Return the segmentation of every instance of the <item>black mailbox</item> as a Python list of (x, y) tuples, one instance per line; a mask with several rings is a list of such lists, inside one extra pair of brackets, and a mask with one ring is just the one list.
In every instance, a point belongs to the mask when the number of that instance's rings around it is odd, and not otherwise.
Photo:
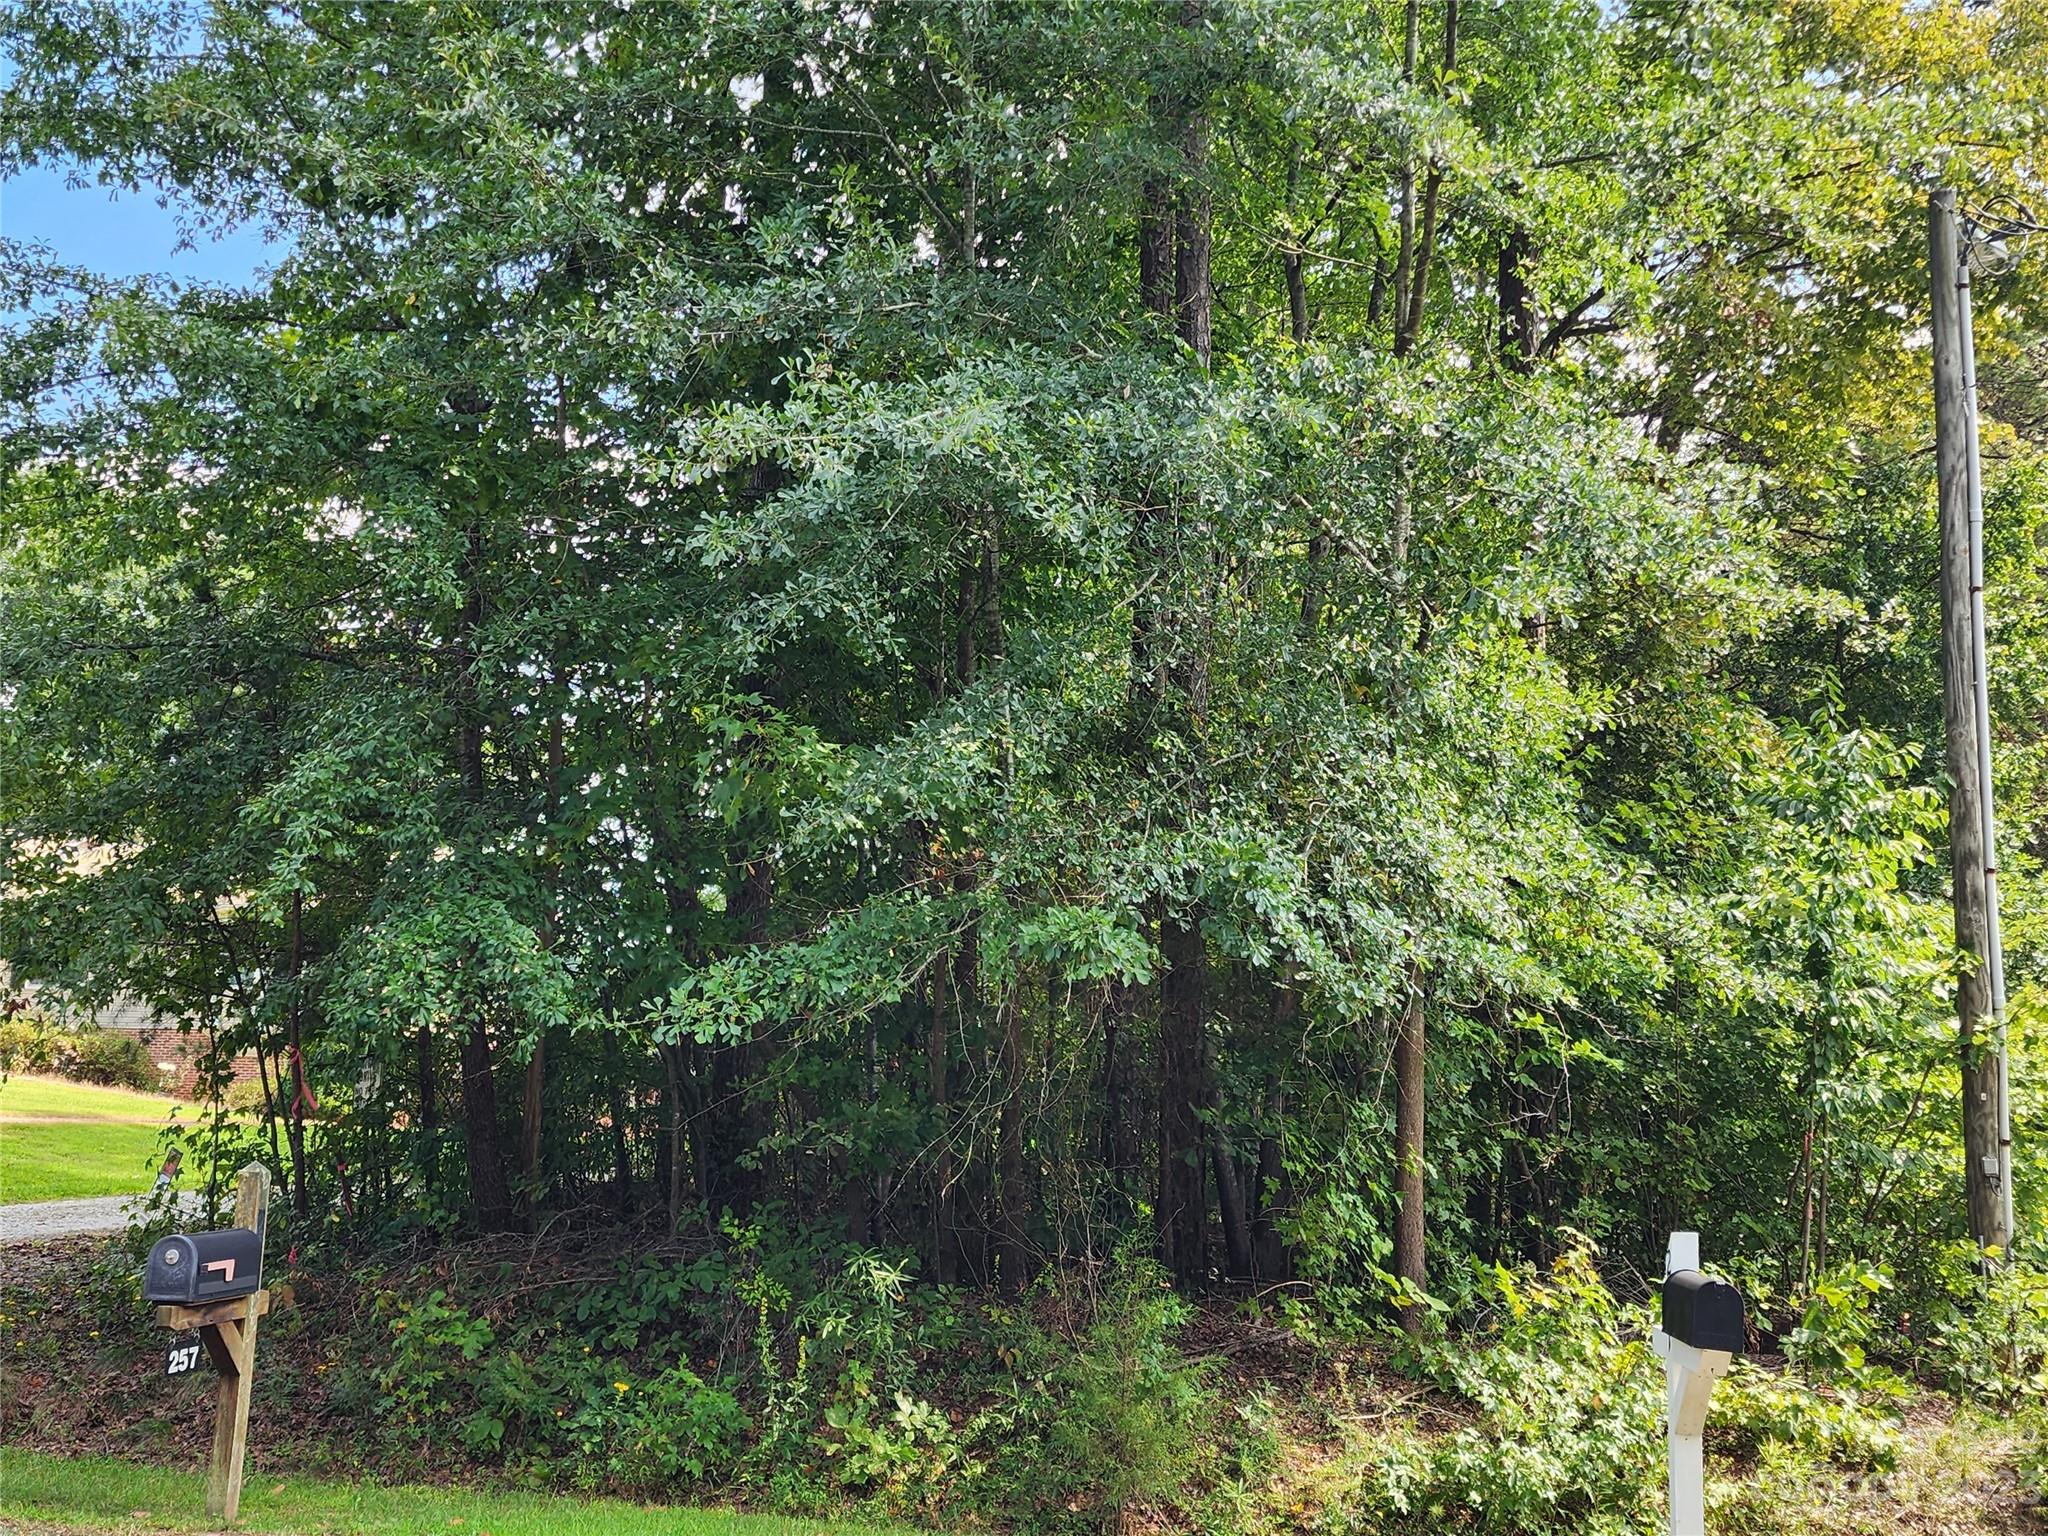
[(1730, 1283), (1709, 1277), (1696, 1270), (1680, 1270), (1666, 1276), (1661, 1291), (1661, 1320), (1664, 1331), (1672, 1338), (1702, 1350), (1716, 1350), (1739, 1354), (1746, 1352), (1747, 1337), (1742, 1296)]
[(263, 1237), (259, 1229), (233, 1228), (224, 1230), (160, 1238), (150, 1253), (145, 1278), (145, 1298), (148, 1302), (196, 1305), (253, 1294), (261, 1285)]

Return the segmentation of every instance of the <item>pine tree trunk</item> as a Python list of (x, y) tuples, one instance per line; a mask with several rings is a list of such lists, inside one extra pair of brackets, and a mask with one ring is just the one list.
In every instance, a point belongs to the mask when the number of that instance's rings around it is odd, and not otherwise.
[(470, 1177), (472, 1206), (479, 1228), (487, 1233), (508, 1230), (511, 1224), (511, 1203), (501, 1150), (491, 1048), (483, 1007), (477, 1002), (463, 1037), (460, 1052), (466, 1152)]
[(672, 1236), (679, 1230), (684, 1201), (685, 1173), (690, 1164), (686, 1142), (688, 1118), (685, 1091), (688, 1073), (686, 1046), (679, 1042), (657, 1046), (664, 1068), (668, 1122), (664, 1166), (667, 1233)]
[(936, 1143), (933, 1156), (932, 1201), (934, 1274), (941, 1285), (957, 1284), (959, 1277), (955, 1204), (954, 1124), (951, 1088), (951, 1001), (949, 986), (952, 957), (942, 953), (934, 967), (930, 989), (930, 1023), (927, 1038), (927, 1081), (935, 1122)]
[[(536, 1033), (526, 1067), (521, 1110), (521, 1136), (519, 1166), (522, 1194), (531, 1231), (536, 1207), (541, 1203), (541, 1156), (544, 1126), (543, 1116), (546, 1063), (546, 1035), (544, 1029)], [(550, 721), (544, 800), (546, 823), (543, 840), (552, 840), (560, 802), (560, 787), (565, 755), (565, 721), (559, 712)], [(556, 944), (558, 919), (552, 905), (544, 915), (539, 937), (542, 948), (551, 952)]]
[[(1156, 1216), (1160, 1256), (1178, 1284), (1197, 1286), (1207, 1274), (1205, 1162), (1214, 1149), (1205, 1141), (1199, 1111), (1209, 1100), (1205, 1068), (1208, 997), (1207, 955), (1198, 912), (1170, 914), (1159, 904), (1160, 951), (1159, 1144)], [(1213, 290), (1211, 282), (1211, 200), (1208, 185), (1208, 115), (1198, 104), (1182, 104), (1178, 130), (1181, 182), (1174, 200), (1174, 294), (1178, 333), (1203, 370), (1210, 366), (1213, 341)], [(1176, 628), (1182, 653), (1172, 671), (1182, 693), (1180, 728), (1193, 735), (1206, 713), (1208, 682), (1206, 613), (1211, 584), (1204, 576), (1182, 586)], [(1184, 0), (1181, 24), (1192, 30), (1202, 21), (1203, 0)], [(1206, 571), (1201, 551), (1190, 567)]]
[(1144, 989), (1118, 980), (1104, 985), (1101, 1004), (1104, 1014), (1103, 1069), (1103, 1117), (1100, 1152), (1111, 1192), (1114, 1219), (1125, 1219), (1133, 1207), (1141, 1175), (1139, 1128), (1142, 1116), (1134, 1097), (1135, 1080), (1131, 1064), (1138, 1059), (1142, 1044), (1139, 1029)]
[(1024, 1154), (1025, 1045), (1023, 1031), (1023, 1002), (1013, 989), (1003, 1002), (1000, 1065), (1002, 1100), (999, 1112), (997, 1177), (999, 1186), (1000, 1216), (998, 1275), (1004, 1295), (1020, 1295), (1028, 1275), (1027, 1211), (1028, 1193)]
[(1224, 1239), (1228, 1274), (1234, 1280), (1249, 1280), (1253, 1272), (1253, 1254), (1250, 1223), (1244, 1188), (1225, 1133), (1225, 1105), (1205, 1029), (1202, 1056), (1202, 1065), (1209, 1116), (1208, 1135), (1217, 1190), (1219, 1212)]
[[(1269, 1079), (1264, 1129), (1260, 1137), (1257, 1173), (1253, 1192), (1251, 1232), (1255, 1270), (1259, 1277), (1272, 1282), (1291, 1277), (1291, 1257), (1279, 1229), (1279, 1217), (1292, 1207), (1291, 1191), (1285, 1165), (1283, 1135), (1286, 1122), (1286, 1093), (1277, 1069)], [(1274, 986), (1271, 1013), (1271, 1049), (1284, 1050), (1299, 1024), (1300, 991), (1282, 981)]]
[(614, 1043), (605, 1052), (605, 1069), (613, 1160), (613, 1197), (616, 1210), (622, 1220), (630, 1215), (632, 1207), (632, 1170), (628, 1131), (628, 1109), (624, 1087), (625, 1064), (620, 1052)]
[[(493, 1069), (493, 1056), (477, 955), (470, 954), (469, 1019), (460, 1047), (466, 1156), (470, 1175), (472, 1207), (479, 1227), (488, 1233), (508, 1230), (513, 1216), (501, 1143)], [(465, 566), (466, 600), (461, 627), (463, 665), (459, 754), (465, 798), (480, 824), (485, 798), (480, 666), (477, 637), (484, 619), (483, 539), (480, 526), (473, 522), (468, 528)]]
[[(1395, 1145), (1396, 1217), (1394, 1235), (1394, 1272), (1419, 1291), (1426, 1287), (1424, 1149), (1425, 1011), (1419, 981), (1411, 978), (1411, 991), (1397, 1028), (1394, 1056), (1397, 1103)], [(1400, 1308), (1401, 1325), (1411, 1335), (1420, 1334), (1425, 1313), (1418, 1304)]]
[(1194, 919), (1164, 915), (1159, 925), (1162, 966), (1160, 987), (1159, 1124), (1156, 1214), (1160, 1259), (1176, 1282), (1186, 1287), (1200, 1284), (1207, 1274), (1206, 1233), (1207, 1204), (1203, 1161), (1204, 1142), (1197, 1107), (1202, 1101), (1202, 1035), (1206, 1022), (1206, 959), (1201, 931)]
[(416, 1094), (420, 1119), (420, 1145), (423, 1149), (422, 1178), (423, 1186), (430, 1198), (434, 1190), (438, 1149), (438, 1123), (437, 1082), (431, 1029), (423, 1025), (415, 1033)]

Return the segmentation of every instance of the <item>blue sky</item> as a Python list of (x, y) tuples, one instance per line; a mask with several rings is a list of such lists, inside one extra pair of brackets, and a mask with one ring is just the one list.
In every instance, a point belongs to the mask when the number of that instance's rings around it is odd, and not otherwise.
[(33, 168), (0, 183), (0, 236), (47, 246), (58, 260), (119, 279), (158, 273), (184, 280), (240, 284), (276, 261), (280, 248), (268, 246), (256, 227), (239, 228), (218, 239), (201, 233), (191, 247), (180, 251), (176, 207), (160, 207), (155, 195), (118, 193), (95, 184), (69, 188), (61, 169)]

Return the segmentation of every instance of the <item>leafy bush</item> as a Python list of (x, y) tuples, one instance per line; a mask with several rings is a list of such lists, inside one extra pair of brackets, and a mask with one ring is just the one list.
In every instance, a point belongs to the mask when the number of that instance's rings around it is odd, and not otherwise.
[(1793, 1365), (1814, 1380), (1897, 1395), (1904, 1385), (1891, 1371), (1871, 1359), (1871, 1350), (1879, 1336), (1881, 1326), (1875, 1302), (1892, 1288), (1891, 1276), (1883, 1267), (1851, 1262), (1822, 1275), (1806, 1301), (1799, 1324), (1784, 1339), (1787, 1357)]
[(471, 1369), (494, 1343), (496, 1334), (487, 1320), (475, 1316), (450, 1300), (445, 1290), (435, 1289), (422, 1299), (407, 1302), (387, 1292), (378, 1297), (378, 1310), (390, 1315), (390, 1357), (378, 1380), (382, 1394), (378, 1409), (394, 1427), (426, 1435), (435, 1421), (457, 1415), (467, 1394), (458, 1390), (472, 1382), (477, 1373)]
[(1184, 1357), (1174, 1336), (1190, 1315), (1187, 1305), (1170, 1287), (1164, 1270), (1138, 1244), (1126, 1243), (1115, 1252), (1090, 1322), (1078, 1345), (1049, 1376), (1052, 1418), (1047, 1437), (1044, 1491), (1108, 1527), (1123, 1525), (1139, 1505), (1173, 1504), (1184, 1492), (1195, 1465), (1205, 1396), (1202, 1368)]
[(1927, 1364), (1949, 1391), (2009, 1409), (2024, 1403), (2048, 1403), (2048, 1273), (2017, 1258), (1984, 1280), (1971, 1271), (1959, 1276), (1936, 1310), (1926, 1334)]
[[(919, 1394), (912, 1325), (905, 1306), (910, 1267), (877, 1253), (856, 1252), (845, 1260), (839, 1275), (791, 1313), (795, 1338), (794, 1365), (786, 1370), (772, 1320), (789, 1305), (790, 1288), (771, 1274), (754, 1245), (746, 1247), (747, 1260), (735, 1288), (756, 1315), (756, 1356), (766, 1385), (765, 1431), (758, 1453), (763, 1470), (788, 1476), (792, 1464), (822, 1460), (840, 1488), (876, 1496), (891, 1506), (930, 1501), (942, 1479), (963, 1461), (964, 1452), (948, 1417)], [(794, 1485), (778, 1494), (796, 1507), (809, 1504), (807, 1484), (798, 1497)]]
[(582, 1409), (566, 1422), (566, 1439), (582, 1462), (584, 1479), (630, 1491), (653, 1493), (682, 1480), (697, 1482), (723, 1477), (738, 1463), (751, 1423), (734, 1393), (725, 1385), (707, 1384), (685, 1364), (678, 1363), (638, 1383), (623, 1377), (593, 1382)]
[(1427, 1363), (1440, 1384), (1477, 1405), (1478, 1421), (1435, 1440), (1404, 1433), (1393, 1438), (1379, 1466), (1370, 1509), (1390, 1529), (1434, 1532), (1460, 1530), (1539, 1536), (1614, 1536), (1653, 1529), (1662, 1469), (1664, 1394), (1656, 1357), (1602, 1282), (1591, 1243), (1580, 1239), (1558, 1257), (1546, 1278), (1496, 1267), (1490, 1278), (1501, 1321), (1493, 1346), (1476, 1349), (1470, 1339), (1428, 1348)]
[[(1436, 1439), (1397, 1433), (1378, 1467), (1373, 1510), (1390, 1529), (1433, 1532), (1457, 1530), (1533, 1536), (1614, 1536), (1661, 1531), (1665, 1433), (1663, 1369), (1648, 1345), (1649, 1315), (1618, 1304), (1598, 1275), (1594, 1246), (1580, 1239), (1560, 1255), (1546, 1277), (1496, 1268), (1491, 1278), (1500, 1317), (1496, 1342), (1480, 1350), (1469, 1337), (1426, 1348), (1424, 1361), (1438, 1382), (1480, 1409), (1476, 1422)], [(1807, 1371), (1829, 1373), (1838, 1384), (1824, 1391), (1796, 1372), (1771, 1373), (1739, 1361), (1716, 1393), (1708, 1431), (1713, 1448), (1801, 1463), (1824, 1460), (1863, 1470), (1889, 1470), (1900, 1450), (1895, 1408), (1905, 1388), (1897, 1376), (1868, 1360), (1862, 1346), (1872, 1329), (1870, 1300), (1883, 1286), (1874, 1276), (1839, 1276), (1818, 1290), (1796, 1342)]]
[(140, 1041), (132, 1034), (90, 1027), (73, 1035), (58, 1068), (65, 1075), (88, 1083), (145, 1090), (161, 1088), (160, 1076)]
[(264, 1083), (259, 1079), (253, 1078), (231, 1083), (222, 1096), (224, 1107), (237, 1113), (256, 1114), (265, 1108), (269, 1097)]
[(1853, 1390), (1825, 1394), (1793, 1375), (1771, 1373), (1740, 1360), (1714, 1394), (1709, 1433), (1714, 1445), (1756, 1454), (1773, 1445), (1789, 1448), (1808, 1458), (1866, 1471), (1888, 1471), (1897, 1463), (1900, 1436), (1889, 1393), (1872, 1397)]
[(2048, 1408), (2037, 1402), (2030, 1404), (2013, 1417), (2013, 1426), (2017, 1441), (2016, 1468), (2022, 1487), (2030, 1493), (2037, 1505), (2048, 1506)]
[(47, 1073), (55, 1070), (70, 1041), (70, 1034), (51, 1021), (34, 1012), (23, 1011), (0, 1018), (0, 1073)]
[[(731, 1386), (706, 1381), (675, 1353), (676, 1340), (664, 1339), (636, 1358), (597, 1351), (583, 1337), (618, 1337), (622, 1326), (636, 1339), (641, 1323), (600, 1316), (593, 1336), (532, 1325), (521, 1336), (523, 1347), (438, 1287), (416, 1301), (380, 1295), (378, 1310), (389, 1319), (389, 1359), (375, 1376), (375, 1409), (391, 1432), (421, 1444), (457, 1440), (469, 1454), (548, 1467), (578, 1485), (644, 1494), (728, 1476), (739, 1462), (752, 1423)], [(651, 1266), (640, 1266), (612, 1285), (584, 1288), (602, 1294), (642, 1295)], [(664, 1266), (688, 1282), (690, 1266)]]
[(161, 1087), (160, 1075), (136, 1036), (94, 1026), (70, 1027), (26, 1009), (0, 1020), (0, 1072), (56, 1073), (82, 1082), (152, 1091)]

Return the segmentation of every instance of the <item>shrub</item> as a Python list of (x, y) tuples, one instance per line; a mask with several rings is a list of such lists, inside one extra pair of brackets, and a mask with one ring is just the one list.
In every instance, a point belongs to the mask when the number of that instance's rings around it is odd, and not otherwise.
[(264, 1110), (267, 1106), (269, 1096), (264, 1083), (258, 1079), (248, 1079), (230, 1084), (222, 1096), (222, 1105), (231, 1112), (242, 1114), (255, 1114)]
[(69, 1033), (37, 1013), (24, 1011), (0, 1018), (0, 1073), (42, 1073), (56, 1070), (59, 1060), (70, 1040)]
[(1598, 1276), (1594, 1246), (1579, 1239), (1556, 1260), (1547, 1278), (1497, 1267), (1488, 1280), (1501, 1309), (1498, 1336), (1491, 1347), (1477, 1348), (1469, 1338), (1427, 1348), (1426, 1363), (1438, 1382), (1478, 1407), (1477, 1422), (1435, 1439), (1398, 1434), (1385, 1453), (1367, 1497), (1386, 1528), (1430, 1532), (1461, 1530), (1540, 1536), (1614, 1536), (1653, 1528), (1662, 1469), (1664, 1392), (1657, 1360)]
[(1894, 1393), (1904, 1386), (1891, 1371), (1871, 1360), (1870, 1352), (1880, 1338), (1875, 1302), (1892, 1288), (1890, 1273), (1881, 1267), (1852, 1262), (1834, 1268), (1817, 1280), (1804, 1306), (1800, 1322), (1784, 1340), (1788, 1360), (1813, 1380)]
[(2038, 1505), (2048, 1505), (2048, 1410), (2036, 1402), (2021, 1410), (2012, 1420), (2017, 1443), (2015, 1457), (2016, 1469), (2021, 1485)]
[[(1664, 1406), (1663, 1368), (1648, 1345), (1648, 1313), (1619, 1305), (1598, 1276), (1592, 1244), (1579, 1239), (1560, 1256), (1546, 1277), (1496, 1268), (1491, 1278), (1502, 1320), (1490, 1349), (1463, 1338), (1427, 1348), (1424, 1361), (1438, 1382), (1478, 1407), (1477, 1422), (1437, 1439), (1397, 1433), (1382, 1459), (1371, 1495), (1384, 1528), (1413, 1531), (1466, 1531), (1535, 1536), (1610, 1536), (1663, 1530)], [(1864, 1470), (1889, 1470), (1900, 1448), (1893, 1408), (1904, 1385), (1894, 1375), (1866, 1361), (1860, 1343), (1869, 1334), (1868, 1301), (1882, 1286), (1853, 1276), (1824, 1286), (1809, 1309), (1798, 1345), (1811, 1370), (1827, 1369), (1846, 1384), (1824, 1392), (1796, 1373), (1773, 1374), (1740, 1361), (1716, 1392), (1709, 1422), (1710, 1446), (1801, 1463), (1825, 1460)]]
[(89, 1083), (154, 1091), (161, 1087), (159, 1074), (139, 1040), (132, 1035), (107, 1029), (87, 1028), (73, 1036), (58, 1067), (65, 1075)]
[(623, 1377), (592, 1383), (582, 1408), (567, 1424), (567, 1437), (581, 1461), (584, 1478), (599, 1476), (610, 1486), (631, 1492), (654, 1493), (680, 1480), (699, 1482), (724, 1476), (737, 1463), (750, 1427), (750, 1419), (730, 1387), (707, 1383), (680, 1361), (657, 1374), (637, 1382)]
[(138, 1039), (129, 1034), (93, 1026), (69, 1027), (33, 1011), (23, 1011), (0, 1019), (0, 1072), (57, 1073), (83, 1082), (148, 1090), (161, 1088), (159, 1074)]
[(1901, 1442), (1897, 1424), (1880, 1397), (1874, 1401), (1854, 1389), (1826, 1395), (1793, 1375), (1777, 1375), (1740, 1360), (1715, 1393), (1710, 1421), (1713, 1443), (1758, 1454), (1771, 1445), (1787, 1447), (1812, 1460), (1822, 1460), (1863, 1471), (1888, 1471), (1896, 1464)]
[(1186, 1303), (1171, 1289), (1164, 1270), (1135, 1242), (1116, 1250), (1093, 1316), (1077, 1347), (1050, 1375), (1052, 1423), (1048, 1429), (1044, 1492), (1055, 1494), (1062, 1505), (1087, 1513), (1105, 1527), (1125, 1526), (1138, 1506), (1172, 1504), (1183, 1495), (1196, 1463), (1199, 1427), (1206, 1402), (1202, 1369), (1183, 1355), (1174, 1336), (1190, 1314)]
[(2016, 1256), (1985, 1280), (1959, 1263), (1948, 1296), (1936, 1305), (1927, 1335), (1928, 1365), (1950, 1391), (2008, 1409), (2026, 1403), (2048, 1403), (2048, 1273)]

